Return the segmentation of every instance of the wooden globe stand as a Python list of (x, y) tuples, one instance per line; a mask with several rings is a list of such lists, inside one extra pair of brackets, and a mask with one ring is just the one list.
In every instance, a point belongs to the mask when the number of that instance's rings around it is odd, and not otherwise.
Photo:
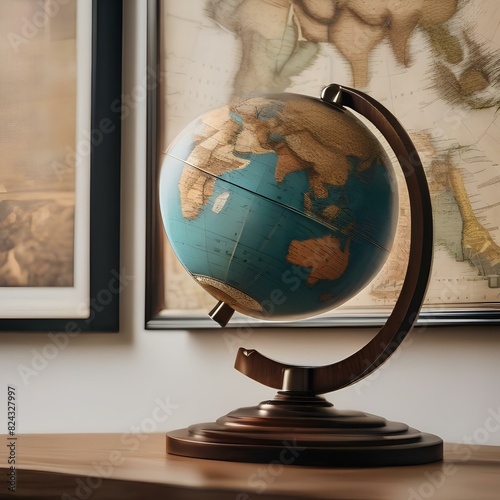
[[(442, 460), (443, 444), (439, 437), (419, 432), (401, 423), (389, 422), (382, 418), (360, 412), (336, 410), (330, 403), (318, 395), (337, 390), (357, 382), (371, 373), (387, 360), (404, 339), (416, 322), (426, 291), (432, 263), (433, 239), (433, 227), (430, 197), (421, 161), (409, 136), (393, 115), (373, 98), (359, 91), (333, 84), (323, 90), (321, 100), (327, 105), (350, 108), (364, 116), (378, 128), (394, 151), (403, 170), (409, 194), (411, 218), (411, 239), (408, 266), (402, 289), (394, 308), (386, 323), (374, 338), (356, 353), (336, 363), (318, 367), (309, 367), (289, 365), (272, 360), (256, 351), (240, 348), (234, 367), (249, 377), (263, 384), (280, 390), (274, 400), (262, 402), (259, 406), (236, 410), (212, 423), (199, 424), (167, 434), (167, 451), (172, 454), (207, 459), (284, 464), (357, 467), (422, 464)], [(210, 313), (214, 320), (223, 326), (228, 322), (233, 311), (227, 304), (221, 303)]]
[(273, 400), (263, 402), (255, 407), (237, 409), (213, 423), (193, 425), (186, 429), (174, 431), (168, 434), (168, 451), (172, 454), (199, 458), (231, 461), (323, 466), (359, 467), (422, 464), (442, 460), (442, 441), (436, 436), (424, 434), (401, 423), (388, 422), (383, 418), (361, 412), (336, 410), (326, 399), (311, 394), (280, 391)]

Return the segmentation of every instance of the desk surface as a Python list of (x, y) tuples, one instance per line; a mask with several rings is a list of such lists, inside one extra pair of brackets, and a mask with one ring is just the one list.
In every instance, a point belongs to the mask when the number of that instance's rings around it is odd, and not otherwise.
[[(455, 444), (445, 445), (445, 460), (438, 463), (418, 466), (365, 469), (286, 466), (279, 463), (257, 464), (222, 462), (187, 458), (167, 455), (165, 451), (165, 434), (103, 434), (31, 435), (18, 435), (14, 446), (9, 447), (12, 438), (2, 434), (0, 450), (0, 498), (87, 499), (147, 499), (160, 498), (177, 499), (258, 500), (277, 499), (407, 500), (437, 499), (442, 500), (498, 500), (500, 496), (500, 447)], [(8, 457), (15, 459), (15, 473), (16, 493), (9, 492), (5, 478), (9, 473)]]

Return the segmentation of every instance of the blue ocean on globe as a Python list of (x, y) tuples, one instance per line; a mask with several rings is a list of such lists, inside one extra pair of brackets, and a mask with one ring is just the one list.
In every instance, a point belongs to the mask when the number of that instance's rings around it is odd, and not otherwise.
[(397, 194), (394, 173), (382, 147), (368, 129), (350, 113), (336, 109), (312, 98), (290, 94), (237, 100), (229, 105), (207, 113), (190, 124), (176, 139), (167, 151), (162, 167), (160, 181), (160, 206), (165, 229), (173, 250), (187, 271), (210, 293), (243, 314), (267, 320), (292, 320), (313, 316), (338, 306), (356, 294), (370, 282), (386, 260), (394, 237), (397, 215)]

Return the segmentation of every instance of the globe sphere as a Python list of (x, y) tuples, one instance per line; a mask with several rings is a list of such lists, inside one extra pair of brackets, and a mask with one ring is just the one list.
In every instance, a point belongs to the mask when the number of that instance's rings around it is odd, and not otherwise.
[(396, 228), (398, 200), (394, 171), (382, 145), (364, 124), (349, 111), (308, 96), (285, 93), (239, 99), (204, 114), (188, 125), (170, 145), (163, 160), (160, 177), (160, 208), (165, 229), (173, 250), (190, 275), (215, 298), (225, 302), (239, 313), (266, 320), (294, 320), (313, 316), (339, 306), (363, 289), (380, 270), (390, 251)]

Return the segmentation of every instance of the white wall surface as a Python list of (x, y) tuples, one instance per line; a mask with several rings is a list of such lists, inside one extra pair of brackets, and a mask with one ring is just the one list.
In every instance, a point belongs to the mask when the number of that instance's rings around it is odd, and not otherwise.
[[(123, 292), (121, 306), (121, 332), (117, 334), (83, 334), (69, 340), (64, 348), (53, 349), (54, 341), (47, 333), (0, 334), (0, 433), (6, 433), (6, 393), (9, 383), (17, 387), (19, 433), (167, 431), (197, 422), (212, 420), (237, 407), (252, 405), (273, 396), (274, 391), (247, 379), (232, 367), (236, 348), (224, 341), (224, 330), (204, 331), (144, 331), (145, 186), (146, 180), (146, 102), (138, 102), (129, 117), (123, 121), (122, 228), (122, 270), (134, 277)], [(418, 328), (381, 370), (358, 384), (327, 396), (338, 407), (367, 411), (439, 435), (446, 441), (500, 445), (500, 332), (497, 327)], [(298, 330), (258, 330), (240, 343), (245, 347), (259, 349), (265, 354), (285, 362), (316, 364), (329, 363), (353, 353), (377, 332), (368, 329)], [(124, 93), (128, 93), (143, 80), (146, 69), (146, 1), (128, 0), (125, 4), (125, 59)], [(37, 374), (22, 377), (23, 367), (31, 369)]]

